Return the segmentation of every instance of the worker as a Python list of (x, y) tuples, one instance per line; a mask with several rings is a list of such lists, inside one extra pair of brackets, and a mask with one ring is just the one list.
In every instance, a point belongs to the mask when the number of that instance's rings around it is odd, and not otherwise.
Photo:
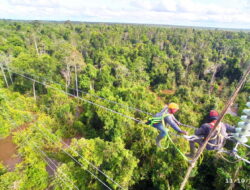
[(153, 116), (146, 124), (148, 124), (159, 130), (160, 132), (156, 139), (156, 143), (158, 147), (161, 147), (160, 141), (167, 135), (167, 129), (165, 125), (167, 124), (171, 126), (174, 130), (180, 133), (187, 135), (187, 132), (180, 129), (178, 126), (182, 124), (174, 117), (174, 115), (179, 109), (179, 108), (178, 104), (174, 103), (170, 103), (169, 105), (164, 107), (161, 111)]
[[(196, 150), (195, 149), (195, 143), (197, 143), (200, 147), (205, 140), (208, 135), (215, 125), (219, 117), (219, 115), (217, 111), (215, 110), (211, 110), (209, 114), (208, 121), (209, 119), (208, 123), (206, 123), (202, 124), (200, 128), (196, 129), (195, 133), (196, 134), (189, 139), (190, 149), (190, 153), (185, 156), (187, 156), (191, 158), (193, 158), (195, 154)], [(234, 127), (228, 124), (220, 122), (219, 127), (214, 132), (214, 133), (208, 142), (207, 146), (206, 144), (206, 149), (209, 150), (219, 150), (224, 146), (226, 138), (227, 137), (229, 132), (234, 133), (236, 132)]]

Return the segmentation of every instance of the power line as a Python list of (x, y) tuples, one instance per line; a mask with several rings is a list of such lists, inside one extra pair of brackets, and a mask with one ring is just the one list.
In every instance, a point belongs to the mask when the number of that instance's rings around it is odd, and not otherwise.
[[(90, 162), (82, 156), (79, 154), (80, 153), (74, 150), (68, 145), (63, 141), (61, 141), (61, 142), (73, 151), (84, 160), (93, 167), (101, 173), (110, 180), (117, 185), (122, 189), (124, 189), (121, 185), (116, 182), (110, 177), (103, 172), (97, 167)], [(26, 136), (22, 142), (19, 146), (19, 147), (23, 144), (25, 144), (29, 136)]]
[[(45, 160), (47, 159), (45, 159), (42, 157), (41, 157), (48, 165), (51, 170), (55, 172), (54, 168)], [(28, 141), (27, 136), (24, 141), (23, 140), (22, 144), (27, 144), (27, 139)], [(62, 179), (59, 175), (58, 177), (59, 177), (62, 182), (63, 180), (63, 182), (66, 186), (67, 184), (63, 179), (63, 177)], [(36, 149), (38, 150), (39, 149), (41, 153), (41, 150), (43, 153), (43, 151), (37, 147), (34, 143), (31, 143), (38, 148)], [(70, 179), (70, 182), (74, 185), (77, 190), (79, 190), (79, 188), (72, 183)], [(48, 160), (51, 160), (51, 164), (52, 162), (54, 166), (57, 167), (51, 159)], [(44, 153), (47, 158), (49, 158), (46, 153)], [(30, 147), (34, 150), (32, 146)], [(68, 177), (66, 176), (65, 176), (66, 178)]]
[[(32, 143), (36, 148), (37, 152), (39, 151), (41, 153), (47, 158), (45, 159), (46, 158), (41, 157), (48, 165), (52, 171), (53, 169), (54, 173), (56, 171), (53, 167), (53, 166), (56, 167), (57, 167), (55, 163), (48, 157), (48, 155), (37, 146), (33, 143)], [(61, 175), (62, 173), (64, 177), (68, 179), (66, 180), (71, 183), (75, 188), (75, 189), (79, 190), (79, 189), (68, 177), (64, 172), (60, 171)], [(67, 184), (59, 175), (58, 177), (65, 183), (63, 184), (67, 185)], [(51, 163), (54, 165), (52, 166), (48, 163), (50, 162)], [(46, 161), (46, 159), (49, 160), (49, 162)], [(34, 150), (33, 147), (32, 149)]]
[(67, 148), (69, 148), (73, 151), (85, 161), (94, 168), (101, 173), (107, 178), (117, 185), (122, 189), (124, 189), (121, 185), (116, 182), (111, 178), (108, 176), (97, 167), (94, 165), (81, 155), (79, 154), (80, 153), (74, 150), (68, 145), (64, 142), (62, 141), (63, 144), (67, 146)]
[[(80, 97), (76, 96), (72, 94), (56, 88), (52, 87), (50, 87), (52, 86), (45, 84), (51, 88), (55, 89), (67, 94), (68, 95), (75, 97), (92, 104), (96, 106), (102, 107), (102, 108), (117, 114), (121, 115), (125, 117), (133, 120), (139, 123), (145, 123), (137, 119), (126, 115), (111, 109), (101, 105), (95, 103), (89, 100), (84, 99)], [(33, 81), (34, 81), (43, 85), (44, 85), (44, 83), (31, 78), (23, 74), (17, 73), (12, 71), (12, 73), (14, 73), (21, 76)], [(114, 101), (109, 100), (95, 95), (90, 94), (90, 93), (79, 90), (81, 92), (83, 92), (92, 96), (94, 96), (100, 98), (104, 100), (122, 105), (126, 107), (126, 105), (121, 104)], [(145, 112), (136, 108), (129, 107), (138, 111), (142, 112), (147, 113), (147, 114), (152, 116), (154, 114), (147, 112)], [(195, 129), (197, 128), (189, 125), (184, 124), (182, 124), (180, 125), (189, 128)], [(55, 82), (48, 80), (46, 80), (52, 83), (61, 85), (62, 86), (60, 83)], [(76, 90), (77, 89), (71, 88), (68, 89)], [(36, 78), (40, 78), (36, 76), (35, 76)], [(28, 75), (30, 75), (32, 76), (31, 74)], [(33, 76), (34, 77), (34, 74)]]
[(233, 136), (229, 136), (227, 137), (226, 138), (226, 139), (237, 143), (241, 145), (247, 147), (245, 148), (250, 148), (250, 146), (244, 143), (241, 143), (236, 140)]
[(93, 102), (89, 100), (83, 99), (85, 98), (78, 97), (72, 94), (59, 89), (51, 86), (52, 85), (44, 84), (44, 83), (29, 77), (19, 73), (11, 71), (13, 72), (11, 73), (14, 73), (25, 78), (29, 80), (31, 80), (37, 83), (41, 84), (45, 86), (47, 86), (53, 89), (61, 92), (68, 95), (79, 99), (91, 104), (99, 107), (109, 111), (117, 114), (127, 118), (135, 121), (139, 123), (143, 123), (144, 122), (140, 120), (130, 116), (128, 116), (124, 114), (111, 109), (106, 107)]
[[(57, 88), (55, 88), (50, 85), (45, 84), (47, 85), (45, 86), (47, 86), (53, 89), (57, 90), (61, 92), (79, 99), (89, 103), (93, 105), (97, 106), (109, 111), (117, 114), (127, 118), (135, 121), (141, 124), (144, 124), (144, 122), (133, 117), (129, 116), (126, 115), (119, 112), (113, 110), (104, 106), (97, 104), (93, 102), (74, 95), (64, 91)], [(19, 73), (13, 72), (14, 73), (23, 77), (29, 80), (31, 80), (35, 82), (39, 83), (43, 85), (46, 85), (42, 82), (41, 82), (31, 78)], [(100, 170), (96, 167), (94, 168), (99, 170), (98, 171)], [(180, 136), (176, 134), (175, 134), (175, 136)], [(118, 186), (123, 189), (120, 185)], [(108, 179), (110, 179), (109, 176)], [(115, 182), (112, 180), (111, 180), (111, 181)], [(107, 177), (106, 174), (105, 176)], [(117, 184), (116, 181), (115, 183)], [(170, 134), (172, 134), (171, 132)]]
[[(31, 78), (19, 73), (13, 72), (14, 73), (23, 77), (29, 80), (31, 80), (35, 82), (39, 83), (43, 85), (45, 85), (53, 89), (57, 90), (61, 92), (79, 99), (89, 103), (96, 106), (100, 107), (106, 110), (117, 114), (127, 118), (135, 121), (139, 123), (140, 124), (145, 124), (144, 122), (133, 117), (129, 116), (126, 115), (119, 112), (113, 110), (104, 106), (97, 104), (93, 102), (74, 95), (64, 91), (57, 88), (55, 88), (50, 85), (44, 84), (44, 83)], [(176, 136), (180, 136), (181, 135), (173, 134)], [(169, 133), (172, 134), (174, 133)]]
[[(119, 112), (113, 110), (104, 106), (97, 104), (93, 102), (74, 95), (64, 91), (57, 88), (55, 88), (50, 85), (47, 85), (46, 83), (46, 87), (47, 86), (51, 88), (62, 92), (66, 94), (82, 100), (89, 103), (102, 108), (112, 112), (120, 115), (127, 118), (135, 121), (141, 124), (145, 124), (144, 122), (133, 117), (129, 116), (126, 115)], [(21, 76), (25, 78), (41, 84), (44, 85), (45, 85), (43, 82), (41, 82), (31, 78), (19, 73), (13, 72), (14, 73)], [(179, 151), (179, 148), (178, 150), (176, 146), (175, 148)], [(94, 168), (97, 169), (99, 171), (97, 167)], [(122, 188), (120, 185), (118, 186)], [(176, 136), (178, 136), (177, 134)]]
[[(122, 104), (112, 100), (107, 99), (97, 95), (89, 93), (89, 92), (84, 91), (81, 89), (77, 89), (69, 87), (68, 88), (75, 91), (78, 90), (78, 91), (100, 99), (107, 101), (111, 103), (116, 104), (128, 109), (134, 110), (138, 112), (139, 112), (152, 116), (153, 114), (149, 112), (144, 111), (140, 109), (126, 105)], [(50, 80), (45, 77), (42, 78), (43, 79), (44, 79), (48, 82), (50, 82), (54, 84), (59, 84), (57, 85), (63, 86), (63, 85), (57, 82)], [(29, 73), (30, 76), (41, 79), (41, 78), (42, 77), (35, 76), (37, 75), (31, 74)], [(24, 73), (24, 72), (11, 68), (11, 70), (15, 70), (15, 71)], [(5, 69), (8, 70), (7, 66)]]
[(244, 143), (239, 143), (248, 148), (250, 148), (250, 146)]
[[(121, 186), (111, 178), (108, 176), (103, 172), (86, 159), (84, 158), (77, 152), (78, 155), (82, 157), (85, 161), (93, 167), (93, 165), (96, 170), (97, 168), (99, 172), (100, 172), (113, 182), (123, 189), (122, 186)], [(85, 169), (87, 171), (92, 175), (105, 186), (109, 189), (111, 190), (112, 189), (103, 182), (95, 175), (91, 172), (89, 170)], [(75, 159), (68, 153), (64, 150), (62, 148), (63, 153), (64, 152), (69, 156), (81, 166), (84, 168), (84, 167), (80, 162)], [(28, 136), (27, 136), (22, 143), (23, 144), (25, 144), (28, 139)], [(41, 128), (36, 127), (35, 128), (43, 134), (41, 135), (45, 135), (42, 133), (44, 132), (39, 129)], [(69, 147), (70, 147), (70, 149), (74, 151), (72, 148), (62, 141), (63, 143)], [(48, 137), (53, 141), (51, 142), (56, 142), (53, 139), (48, 136), (46, 137)], [(45, 130), (49, 133), (50, 133), (47, 129)], [(54, 136), (58, 138), (56, 135)]]
[[(85, 170), (92, 175), (100, 182), (106, 187), (111, 190), (113, 190), (108, 186), (102, 181), (94, 174), (90, 171), (86, 169)], [(71, 155), (61, 148), (61, 150), (65, 153), (81, 166), (84, 168), (84, 166), (77, 160), (71, 156)], [(109, 177), (103, 172), (99, 169), (97, 170), (100, 172), (104, 175), (109, 179), (119, 186), (123, 189), (121, 186)], [(86, 159), (84, 159), (81, 155), (81, 157), (93, 167), (95, 165), (93, 164)], [(24, 141), (21, 143), (24, 144), (27, 142), (28, 138), (29, 137), (25, 137)], [(42, 131), (37, 127), (34, 127), (39, 130), (37, 131), (40, 131), (42, 135), (44, 135), (43, 131)], [(53, 139), (48, 136), (50, 135), (46, 136), (48, 137), (53, 141), (51, 142), (56, 142)], [(47, 129), (45, 130), (49, 133), (50, 133)], [(97, 169), (96, 165), (94, 168)], [(70, 146), (71, 150), (73, 149)], [(56, 135), (54, 136), (58, 138)], [(80, 156), (78, 152), (77, 154)], [(67, 143), (66, 145), (68, 146)]]
[[(109, 189), (112, 190), (112, 189), (101, 180), (94, 174), (92, 172), (85, 168), (86, 171), (92, 175), (100, 182)], [(84, 166), (70, 154), (62, 148), (60, 149), (66, 154), (77, 163), (84, 168)], [(49, 137), (52, 142), (55, 142), (49, 135), (45, 137)], [(34, 128), (38, 129), (43, 135), (43, 131), (39, 130), (41, 129), (37, 127)], [(50, 133), (46, 128), (45, 130)], [(54, 136), (58, 138), (56, 135)], [(93, 165), (92, 163), (91, 167)], [(90, 163), (89, 160), (88, 162)], [(85, 160), (87, 160), (86, 158)]]

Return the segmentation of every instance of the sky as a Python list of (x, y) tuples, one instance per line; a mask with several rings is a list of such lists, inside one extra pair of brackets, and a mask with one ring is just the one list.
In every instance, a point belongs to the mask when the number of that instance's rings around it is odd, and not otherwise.
[(73, 21), (106, 22), (130, 23), (153, 24), (180, 25), (189, 26), (215, 27), (218, 28), (233, 28), (250, 29), (250, 0), (0, 0), (0, 19), (36, 20), (56, 20), (60, 21), (69, 20)]

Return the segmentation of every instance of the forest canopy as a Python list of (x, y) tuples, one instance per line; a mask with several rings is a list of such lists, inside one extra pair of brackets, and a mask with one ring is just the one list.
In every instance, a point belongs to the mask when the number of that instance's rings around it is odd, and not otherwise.
[[(108, 189), (102, 182), (112, 189), (170, 189), (178, 189), (189, 163), (178, 153), (176, 146), (184, 153), (189, 151), (188, 140), (171, 135), (176, 147), (166, 139), (162, 145), (168, 145), (167, 149), (156, 148), (155, 141), (158, 131), (152, 127), (134, 122), (130, 117), (146, 122), (152, 114), (159, 112), (167, 103), (175, 102), (181, 105), (176, 117), (179, 121), (198, 128), (205, 121), (210, 109), (222, 110), (250, 63), (250, 33), (207, 29), (182, 28), (121, 24), (73, 23), (69, 21), (64, 23), (35, 21), (23, 22), (0, 20), (0, 63), (3, 69), (0, 75), (0, 140), (11, 135), (17, 148), (16, 153), (20, 159), (13, 170), (0, 161), (0, 189), (34, 189), (38, 190), (53, 189)], [(186, 189), (228, 189), (231, 185), (227, 179), (246, 179), (249, 183), (236, 183), (234, 189), (250, 189), (250, 166), (242, 162), (229, 163), (224, 161), (213, 151), (206, 151), (192, 175)], [(249, 80), (241, 90), (231, 110), (232, 114), (227, 114), (223, 121), (236, 126), (250, 92)], [(239, 147), (241, 154), (249, 157), (249, 150), (244, 147)], [(232, 150), (233, 144), (228, 141), (225, 147)], [(194, 130), (180, 126), (191, 134)], [(233, 161), (227, 154), (225, 159)], [(23, 130), (15, 131), (22, 126)]]

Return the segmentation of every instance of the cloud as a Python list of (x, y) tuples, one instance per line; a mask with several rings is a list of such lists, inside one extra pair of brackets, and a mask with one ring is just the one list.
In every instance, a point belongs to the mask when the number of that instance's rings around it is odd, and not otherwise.
[(59, 20), (99, 21), (108, 22), (125, 22), (140, 23), (182, 25), (208, 26), (235, 27), (250, 28), (250, 1), (248, 0), (199, 0), (201, 1), (193, 0), (121, 0), (117, 1), (111, 0), (94, 0), (90, 1), (82, 0), (23, 0), (1, 0), (0, 5), (0, 18), (24, 19)]
[(161, 1), (155, 4), (152, 9), (153, 11), (166, 12), (176, 11), (177, 7), (176, 1), (172, 0), (168, 0), (164, 1)]
[(17, 0), (9, 0), (9, 4), (13, 6), (17, 6), (30, 7), (49, 7), (54, 8), (60, 6), (60, 1), (58, 0), (21, 0), (23, 1)]

